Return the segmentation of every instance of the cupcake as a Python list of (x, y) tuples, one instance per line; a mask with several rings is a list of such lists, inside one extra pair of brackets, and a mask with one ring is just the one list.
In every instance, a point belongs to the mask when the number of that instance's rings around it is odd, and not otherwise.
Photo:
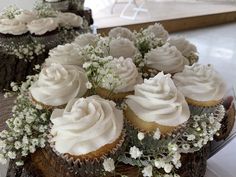
[(110, 40), (109, 47), (108, 51), (106, 51), (108, 54), (116, 58), (122, 57), (127, 58), (134, 58), (134, 57), (137, 52), (137, 48), (135, 47), (133, 42), (125, 38), (114, 38)]
[(110, 36), (108, 37), (115, 38), (125, 38), (131, 41), (135, 40), (134, 39), (134, 34), (127, 28), (121, 27), (118, 27), (114, 28), (110, 30), (108, 35)]
[(78, 48), (82, 48), (87, 46), (90, 45), (95, 47), (99, 39), (97, 35), (89, 33), (84, 33), (86, 34), (82, 34), (75, 38), (74, 42), (72, 44), (76, 45)]
[(57, 154), (65, 160), (74, 169), (78, 176), (83, 176), (87, 173), (93, 176), (100, 176), (102, 171), (102, 164), (105, 158), (113, 158), (115, 161), (122, 150), (125, 137), (125, 133), (123, 130), (123, 112), (115, 107), (116, 105), (114, 102), (103, 99), (95, 95), (86, 98), (74, 99), (71, 100), (64, 109), (58, 109), (54, 110), (51, 116), (52, 127), (50, 132), (52, 136), (50, 140), (51, 146)]
[(58, 30), (58, 20), (55, 18), (48, 17), (46, 18), (42, 18), (34, 20), (31, 22), (27, 24), (28, 29), (30, 32), (32, 36), (32, 39), (35, 41), (45, 45), (47, 49), (50, 49), (56, 47), (57, 45), (62, 43), (62, 40), (60, 36), (60, 32)]
[(79, 55), (79, 52), (75, 45), (71, 44), (67, 44), (63, 45), (59, 45), (55, 48), (49, 51), (49, 58), (46, 59), (45, 62), (46, 65), (49, 65), (53, 63), (58, 63), (64, 65), (75, 65), (82, 66), (83, 62), (82, 56)]
[(188, 59), (190, 64), (192, 65), (192, 64), (197, 62), (198, 60), (198, 52), (196, 46), (188, 41), (188, 40), (183, 37), (175, 36), (177, 37), (171, 37), (168, 41), (168, 42), (171, 46), (175, 46), (182, 54), (182, 55)]
[(107, 77), (102, 78), (98, 88), (96, 88), (96, 93), (104, 98), (110, 99), (112, 100), (119, 101), (123, 99), (128, 95), (133, 94), (134, 90), (134, 86), (143, 82), (143, 80), (131, 58), (127, 58), (121, 57), (119, 58), (114, 58), (109, 64), (113, 73), (113, 78), (112, 80), (109, 76)]
[(182, 72), (178, 73), (173, 76), (173, 79), (178, 89), (183, 93), (186, 98), (186, 100), (190, 106), (191, 110), (192, 113), (196, 113), (199, 114), (203, 111), (207, 112), (208, 111), (213, 112), (212, 108), (213, 109), (221, 103), (226, 92), (226, 85), (224, 81), (218, 73), (214, 70), (212, 65), (193, 64), (192, 66), (185, 66), (184, 70)]
[(137, 130), (141, 132), (148, 133), (155, 132), (158, 128), (162, 135), (168, 134), (173, 132), (177, 129), (189, 119), (190, 115), (189, 108), (182, 93), (178, 91), (171, 78), (171, 74), (164, 75), (162, 71), (154, 77), (149, 79), (145, 79), (143, 84), (137, 85), (135, 87), (135, 91), (134, 95), (129, 95), (126, 100), (127, 108), (124, 112), (126, 118), (129, 123)]
[(155, 70), (158, 72), (163, 71), (164, 73), (168, 73), (173, 74), (179, 72), (181, 72), (184, 68), (184, 66), (189, 64), (188, 60), (182, 55), (180, 51), (179, 52), (175, 46), (170, 46), (167, 44), (160, 47), (158, 47), (150, 51), (145, 55), (146, 63), (146, 69), (149, 73), (149, 70)]
[(28, 24), (29, 23), (34, 20), (38, 18), (36, 13), (32, 11), (26, 10), (21, 10), (20, 9), (19, 14), (15, 15), (15, 19), (21, 22), (22, 23)]
[(67, 12), (68, 13), (64, 13), (60, 12), (61, 13), (58, 13), (57, 17), (60, 25), (64, 27), (69, 27), (78, 28), (82, 26), (83, 22), (83, 21), (82, 17), (79, 16), (73, 13)]
[(34, 104), (38, 104), (42, 106), (47, 109), (53, 109), (58, 107), (60, 108), (65, 106), (68, 102), (70, 100), (77, 97), (83, 97), (87, 90), (86, 85), (87, 81), (88, 83), (87, 77), (84, 70), (78, 66), (68, 65), (54, 64), (49, 65), (43, 68), (39, 75), (39, 79), (30, 87), (29, 92), (30, 90), (30, 95)]
[(28, 33), (27, 26), (23, 23), (15, 19), (2, 18), (1, 20), (0, 18), (0, 46), (12, 47), (10, 46), (12, 45), (16, 45), (16, 46), (24, 44), (28, 44), (30, 39)]
[(168, 32), (167, 32), (161, 24), (157, 23), (153, 24), (155, 25), (150, 25), (148, 28), (143, 31), (150, 34), (152, 34), (157, 38), (163, 39), (161, 40), (164, 42), (166, 42), (169, 36)]

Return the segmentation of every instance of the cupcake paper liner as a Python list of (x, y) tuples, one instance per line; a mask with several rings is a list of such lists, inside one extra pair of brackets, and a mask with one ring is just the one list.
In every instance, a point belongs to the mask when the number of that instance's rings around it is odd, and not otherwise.
[[(124, 129), (121, 134), (121, 136), (118, 142), (115, 147), (108, 152), (104, 153), (102, 156), (98, 157), (94, 157), (87, 158), (72, 156), (68, 154), (62, 154), (57, 151), (54, 146), (54, 145), (55, 144), (50, 141), (51, 137), (49, 137), (50, 146), (52, 149), (53, 153), (57, 155), (57, 158), (62, 159), (63, 159), (67, 166), (69, 167), (68, 170), (72, 170), (74, 174), (76, 174), (79, 176), (100, 177), (104, 173), (103, 164), (104, 160), (108, 158), (112, 158), (115, 162), (118, 159), (119, 155), (123, 153), (125, 151), (126, 145), (126, 132)], [(59, 164), (60, 162), (62, 160), (59, 160)]]
[(128, 140), (130, 144), (130, 146), (135, 146), (142, 149), (143, 150), (148, 154), (152, 154), (156, 152), (159, 152), (158, 148), (162, 146), (167, 146), (169, 145), (165, 142), (170, 142), (166, 140), (168, 139), (172, 139), (178, 134), (184, 132), (186, 125), (186, 123), (184, 123), (176, 127), (172, 133), (164, 134), (162, 134), (159, 140), (155, 140), (153, 137), (154, 132), (152, 133), (144, 133), (145, 136), (143, 140), (140, 141), (138, 138), (138, 133), (142, 131), (132, 125), (132, 123), (127, 120), (126, 119), (125, 123), (127, 134), (129, 138)]
[(223, 101), (222, 101), (217, 104), (213, 106), (197, 106), (190, 103), (188, 103), (191, 114), (192, 115), (198, 115), (207, 114), (215, 112), (216, 109), (221, 105), (222, 105)]
[(56, 106), (46, 105), (40, 102), (35, 100), (31, 94), (30, 92), (29, 94), (29, 98), (32, 104), (35, 106), (39, 105), (42, 106), (43, 109), (49, 110), (60, 109), (64, 109), (66, 107), (66, 103), (65, 105)]

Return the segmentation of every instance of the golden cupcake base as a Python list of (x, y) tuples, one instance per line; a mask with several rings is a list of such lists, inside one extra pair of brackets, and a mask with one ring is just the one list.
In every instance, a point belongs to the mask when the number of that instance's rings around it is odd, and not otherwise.
[(185, 100), (186, 98), (187, 103), (192, 105), (195, 106), (208, 107), (217, 106), (222, 103), (222, 99), (218, 100), (204, 101), (197, 101), (186, 97)]
[(148, 133), (155, 132), (158, 127), (162, 135), (169, 134), (175, 131), (177, 127), (175, 126), (167, 126), (161, 125), (157, 123), (153, 122), (148, 122), (144, 121), (137, 116), (128, 106), (126, 110), (124, 110), (124, 112), (125, 118), (136, 128), (140, 130), (141, 132)]
[(98, 159), (105, 156), (110, 156), (108, 155), (112, 152), (115, 152), (124, 144), (125, 138), (126, 135), (124, 131), (123, 131), (117, 140), (116, 139), (113, 143), (105, 145), (101, 147), (97, 150), (89, 153), (77, 156), (68, 154), (65, 154), (65, 157), (66, 155), (68, 159), (73, 158), (74, 161), (78, 160), (81, 161), (85, 161), (89, 160), (93, 161), (94, 159)]

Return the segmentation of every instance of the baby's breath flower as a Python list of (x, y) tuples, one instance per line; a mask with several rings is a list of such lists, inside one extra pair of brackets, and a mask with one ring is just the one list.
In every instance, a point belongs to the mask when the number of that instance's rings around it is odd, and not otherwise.
[(17, 166), (21, 166), (25, 164), (24, 163), (23, 161), (17, 161), (16, 164)]
[(131, 147), (129, 152), (132, 158), (136, 159), (141, 157), (143, 153), (143, 152), (139, 150), (140, 149), (135, 146), (134, 146), (132, 147)]
[(106, 159), (105, 159), (103, 163), (104, 170), (108, 172), (111, 172), (115, 170), (114, 160), (110, 158)]
[(140, 132), (139, 131), (138, 135), (137, 135), (139, 140), (142, 141), (143, 140), (145, 136), (144, 133)]
[(152, 177), (153, 176), (152, 172), (153, 168), (151, 165), (149, 165), (145, 167), (144, 168), (142, 171), (143, 176), (146, 177)]
[(192, 135), (188, 135), (187, 138), (188, 141), (191, 141), (195, 139), (195, 135), (191, 134)]
[(153, 136), (154, 139), (159, 140), (161, 136), (161, 132), (160, 132), (159, 128), (157, 128)]
[(87, 81), (86, 86), (87, 89), (91, 89), (92, 87), (92, 85), (89, 81), (88, 83)]
[(164, 170), (166, 173), (170, 173), (173, 167), (174, 166), (168, 163), (164, 165)]
[(10, 159), (15, 159), (16, 157), (16, 153), (12, 151), (9, 151), (7, 154)]
[(188, 150), (190, 149), (190, 145), (188, 144), (184, 144), (183, 143), (182, 148), (187, 151)]

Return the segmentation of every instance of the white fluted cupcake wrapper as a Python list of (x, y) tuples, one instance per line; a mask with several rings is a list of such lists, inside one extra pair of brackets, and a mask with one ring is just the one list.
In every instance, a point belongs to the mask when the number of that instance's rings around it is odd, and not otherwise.
[(105, 159), (110, 158), (111, 158), (115, 161), (118, 159), (119, 155), (123, 153), (125, 151), (126, 145), (126, 132), (127, 131), (123, 130), (119, 141), (116, 145), (115, 148), (111, 149), (112, 150), (108, 152), (99, 157), (100, 158), (96, 157), (94, 159), (90, 158), (86, 158), (80, 159), (79, 157), (77, 158), (68, 154), (62, 154), (57, 151), (54, 146), (54, 143), (51, 142), (51, 138), (49, 135), (48, 139), (49, 138), (50, 147), (52, 148), (52, 150), (59, 158), (64, 160), (70, 169), (67, 170), (73, 170), (73, 173), (79, 176), (94, 177), (98, 177), (102, 176), (103, 173), (104, 175), (103, 163)]
[(190, 104), (188, 104), (189, 106), (190, 111), (191, 115), (198, 115), (207, 114), (215, 112), (216, 109), (221, 105), (223, 101), (218, 104), (214, 106), (197, 106)]
[(125, 124), (127, 132), (129, 144), (130, 147), (135, 146), (145, 151), (145, 154), (152, 154), (156, 152), (160, 152), (159, 148), (165, 146), (167, 147), (169, 142), (167, 139), (171, 139), (170, 140), (177, 136), (178, 134), (184, 132), (186, 125), (186, 123), (182, 124), (178, 126), (170, 133), (161, 135), (160, 139), (154, 139), (153, 134), (154, 136), (154, 132), (150, 133), (144, 133), (144, 138), (143, 140), (139, 140), (138, 137), (138, 133), (141, 132), (138, 128), (134, 127), (127, 119), (125, 123)]

